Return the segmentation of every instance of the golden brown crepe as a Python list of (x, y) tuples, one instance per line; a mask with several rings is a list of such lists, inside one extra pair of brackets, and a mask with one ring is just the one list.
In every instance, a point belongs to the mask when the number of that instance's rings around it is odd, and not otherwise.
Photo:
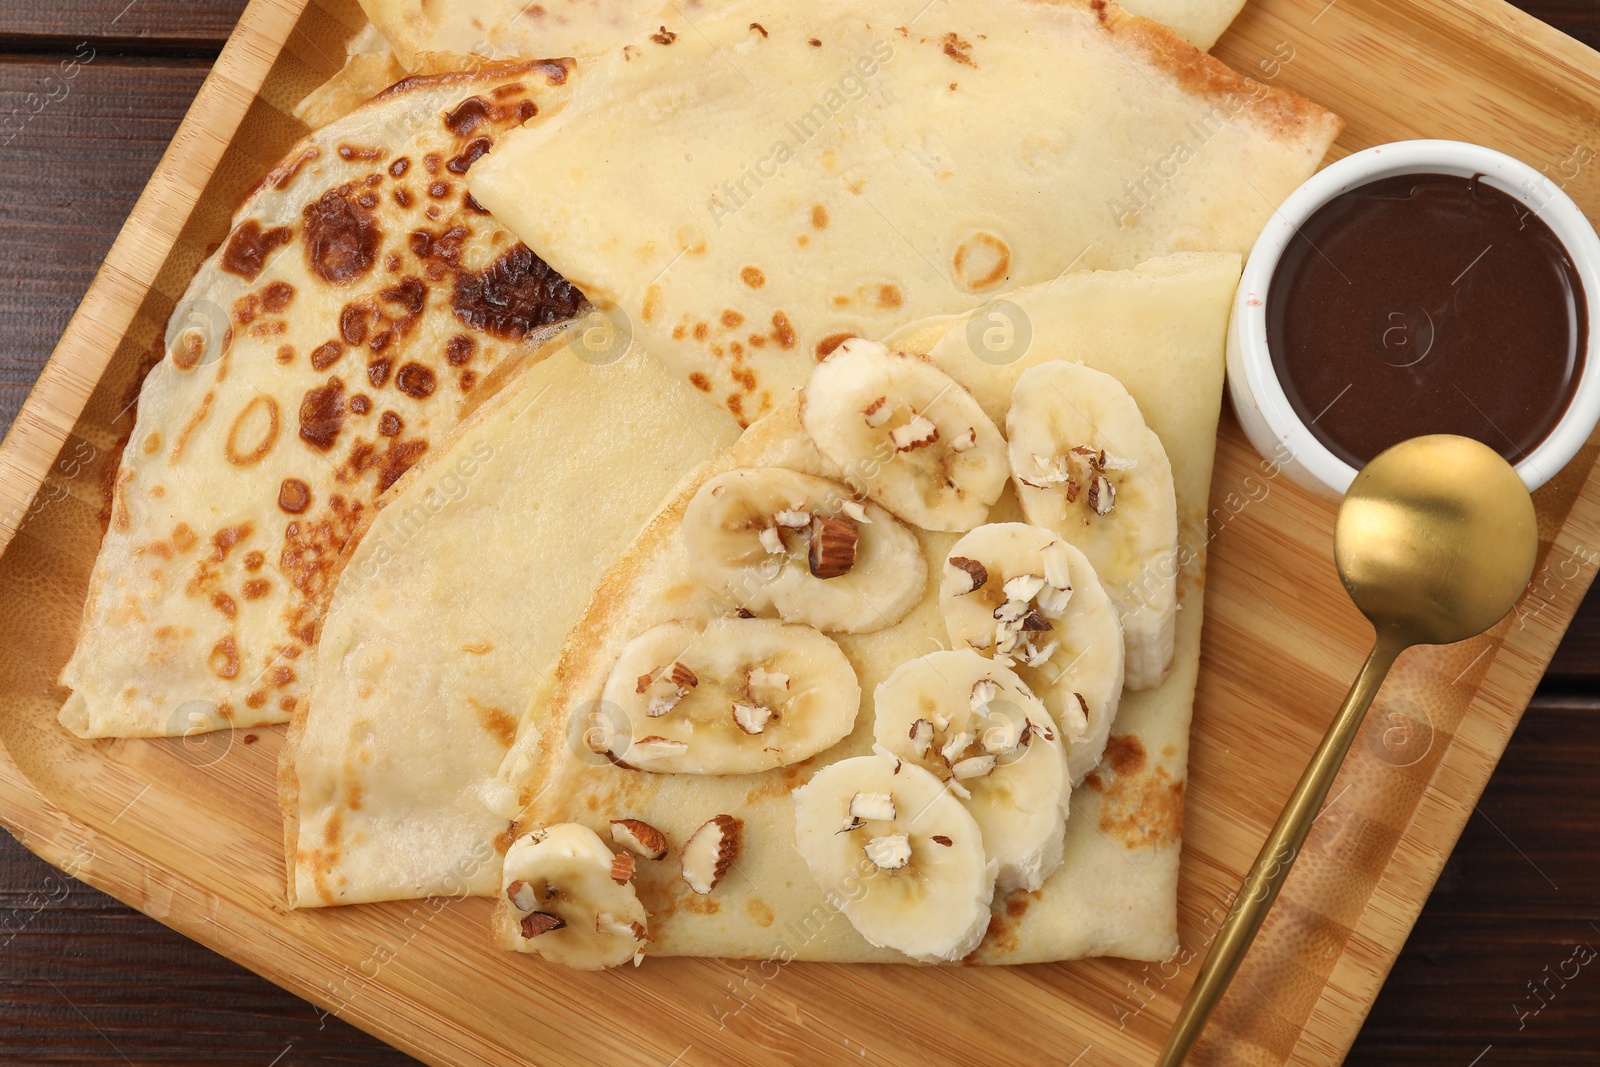
[[(520, 0), (480, 0), (470, 3), (442, 3), (437, 0), (360, 0), (371, 22), (387, 37), (408, 70), (426, 62), (427, 52), (474, 53), (488, 57), (593, 56), (630, 44), (643, 47), (661, 24), (685, 18), (694, 23), (726, 6), (713, 0), (550, 0), (530, 5)], [(1166, 25), (1186, 41), (1207, 51), (1243, 6), (1243, 0), (1132, 0), (1124, 6), (1130, 11)]]
[(408, 70), (401, 63), (388, 42), (370, 23), (348, 43), (345, 64), (326, 81), (296, 104), (293, 111), (295, 117), (313, 129), (319, 128), (346, 115), (388, 86), (404, 78)]
[(733, 421), (635, 347), (591, 352), (565, 332), (403, 478), (354, 547), (324, 619), (313, 681), (281, 758), (280, 784), (287, 825), (290, 906), (315, 906), (414, 897), (491, 893), (500, 872), (494, 845), (507, 823), (488, 809), (480, 792), (494, 776), (533, 692), (598, 582), (665, 496), (687, 473), (731, 444), (738, 431)]
[[(1021, 963), (1104, 955), (1159, 961), (1176, 948), (1176, 898), (1189, 723), (1199, 658), (1205, 547), (1204, 519), (1221, 397), (1226, 319), (1241, 264), (1233, 254), (1185, 254), (1122, 272), (1077, 273), (1007, 295), (1033, 339), (1002, 365), (978, 342), (984, 320), (958, 316), (910, 327), (890, 343), (928, 356), (971, 391), (990, 417), (1002, 422), (1015, 382), (1025, 369), (1052, 360), (1080, 361), (1121, 380), (1170, 455), (1177, 497), (1181, 569), (1175, 660), (1166, 681), (1154, 689), (1124, 693), (1102, 764), (1072, 793), (1064, 861), (1039, 892), (998, 897), (987, 936), (972, 958), (981, 963)], [(579, 822), (608, 839), (610, 819), (638, 819), (664, 832), (671, 849), (664, 860), (638, 860), (633, 881), (650, 918), (646, 954), (853, 961), (904, 961), (906, 957), (869, 945), (815, 884), (795, 848), (793, 792), (825, 765), (870, 751), (874, 688), (901, 664), (949, 643), (937, 603), (937, 577), (902, 622), (870, 634), (832, 634), (853, 665), (864, 696), (852, 735), (814, 760), (762, 773), (724, 776), (657, 774), (622, 768), (584, 748), (584, 729), (619, 651), (631, 638), (668, 619), (696, 619), (726, 610), (724, 599), (693, 581), (679, 529), (688, 501), (705, 480), (733, 467), (779, 466), (838, 480), (844, 473), (815, 449), (792, 401), (753, 425), (729, 452), (680, 489), (606, 579), (562, 651), (551, 696), (537, 701), (503, 769), (497, 811), (518, 820), (519, 832), (561, 822)], [(707, 896), (692, 891), (680, 873), (681, 849), (698, 826), (723, 813), (743, 821), (742, 843), (731, 869)], [(932, 569), (940, 566), (958, 535), (917, 531)], [(517, 912), (502, 906), (499, 937), (509, 947), (537, 950), (517, 929)], [(1010, 488), (989, 515), (993, 523), (1021, 519)]]
[(613, 309), (647, 348), (746, 423), (783, 404), (818, 359), (847, 336), (880, 337), (908, 320), (977, 308), (1015, 287), (1048, 281), (1067, 270), (1120, 269), (1176, 251), (1246, 252), (1277, 204), (1315, 169), (1340, 127), (1339, 119), (1301, 97), (1245, 79), (1156, 24), (1100, 0), (893, 0), (880, 4), (754, 0), (692, 20), (674, 16), (656, 41), (584, 64), (567, 107), (538, 125), (516, 132), (471, 175), (474, 195), (601, 307)]
[(467, 170), (509, 129), (563, 99), (569, 62), (492, 64), (477, 72), (410, 78), (297, 145), (240, 207), (231, 233), (200, 269), (169, 323), (165, 357), (143, 382), (134, 429), (116, 474), (108, 529), (92, 576), (79, 643), (60, 680), (73, 690), (60, 718), (83, 737), (166, 735), (287, 721), (309, 682), (321, 611), (338, 572), (341, 546), (378, 497), (452, 428), (486, 376), (549, 324), (571, 317), (583, 298), (472, 200), (464, 181)]

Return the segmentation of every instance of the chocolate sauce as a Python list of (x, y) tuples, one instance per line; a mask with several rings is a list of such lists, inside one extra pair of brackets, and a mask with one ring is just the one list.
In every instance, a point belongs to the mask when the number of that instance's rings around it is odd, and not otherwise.
[(1424, 434), (1451, 433), (1478, 439), (1517, 463), (1547, 436), (1567, 409), (1585, 361), (1588, 327), (1582, 285), (1568, 252), (1544, 222), (1521, 202), (1477, 179), (1420, 173), (1377, 180), (1335, 197), (1311, 216), (1286, 248), (1267, 293), (1266, 327), (1274, 368), (1295, 411), (1330, 451), (1357, 468), (1400, 440)]

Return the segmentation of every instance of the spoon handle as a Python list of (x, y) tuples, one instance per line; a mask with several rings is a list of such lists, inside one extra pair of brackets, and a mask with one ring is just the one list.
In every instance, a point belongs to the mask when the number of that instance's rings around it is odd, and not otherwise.
[(1348, 750), (1389, 669), (1404, 645), (1382, 633), (1267, 839), (1235, 898), (1170, 1034), (1157, 1067), (1179, 1067), (1230, 982), (1271, 907), (1318, 814)]

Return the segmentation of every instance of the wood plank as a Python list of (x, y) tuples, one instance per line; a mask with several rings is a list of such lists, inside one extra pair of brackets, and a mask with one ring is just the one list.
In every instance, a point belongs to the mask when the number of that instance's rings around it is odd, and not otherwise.
[(1482, 1064), (1591, 1064), (1600, 1041), (1600, 961), (1581, 966), (1567, 962), (1579, 944), (1600, 952), (1600, 869), (1593, 861), (1593, 842), (1600, 837), (1600, 793), (1584, 787), (1600, 764), (1600, 698), (1540, 698), (1529, 708), (1373, 1008), (1348, 1060), (1353, 1064), (1469, 1063), (1492, 1044)]
[(0, 22), (0, 52), (59, 51), (70, 54), (79, 41), (95, 44), (102, 51), (137, 51), (199, 54), (214, 57), (236, 24), (246, 0), (62, 0), (56, 3), (10, 4)]
[(1589, 843), (1600, 839), (1600, 793), (1582, 786), (1600, 766), (1600, 703), (1591, 698), (1580, 705), (1565, 698), (1544, 698), (1532, 705), (1464, 833), (1461, 856), (1449, 879), (1435, 891), (1440, 909), (1454, 915), (1489, 917), (1499, 914), (1558, 922), (1584, 915), (1600, 920), (1600, 871)]
[(1587, 597), (1574, 618), (1547, 672), (1545, 684), (1585, 690), (1600, 684), (1600, 594)]
[(0, 317), (7, 325), (6, 344), (0, 348), (0, 433), (11, 423), (209, 69), (207, 60), (132, 61), (110, 57), (90, 48), (58, 58), (0, 62)]
[[(1520, 919), (1513, 934), (1502, 918), (1456, 917), (1426, 911), (1412, 936), (1423, 948), (1406, 955), (1391, 974), (1387, 987), (1348, 1059), (1353, 1064), (1496, 1064), (1592, 1065), (1600, 1036), (1600, 962), (1595, 962), (1600, 940), (1593, 923), (1579, 920)], [(1469, 983), (1460, 979), (1461, 972), (1475, 976)]]
[(1600, 48), (1600, 6), (1592, 0), (1513, 0), (1515, 6), (1594, 48)]
[(267, 1064), (282, 1056), (282, 1063), (405, 1064), (414, 1061), (192, 941), (50, 867), (6, 836), (0, 845), (0, 1060), (8, 1062), (94, 1064), (201, 1062)]

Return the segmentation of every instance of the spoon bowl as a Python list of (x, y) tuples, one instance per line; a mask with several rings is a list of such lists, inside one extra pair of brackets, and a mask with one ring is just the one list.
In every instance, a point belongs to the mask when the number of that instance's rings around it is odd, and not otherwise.
[(1342, 581), (1352, 600), (1381, 634), (1391, 630), (1403, 645), (1452, 643), (1477, 635), (1497, 623), (1514, 605), (1531, 576), (1537, 550), (1537, 522), (1532, 501), (1516, 471), (1496, 452), (1475, 440), (1451, 435), (1432, 435), (1407, 440), (1381, 453), (1355, 477), (1339, 510), (1335, 528), (1335, 561)]
[(1340, 577), (1353, 601), (1376, 628), (1375, 646), (1283, 810), (1234, 900), (1173, 1028), (1157, 1067), (1180, 1065), (1222, 995), (1275, 900), (1375, 696), (1396, 656), (1411, 645), (1453, 643), (1487, 631), (1510, 611), (1530, 580), (1537, 550), (1537, 522), (1531, 498), (1520, 476), (1501, 456), (1481, 443), (1455, 435), (1432, 435), (1401, 442), (1376, 457), (1353, 480), (1335, 522), (1335, 558)]

